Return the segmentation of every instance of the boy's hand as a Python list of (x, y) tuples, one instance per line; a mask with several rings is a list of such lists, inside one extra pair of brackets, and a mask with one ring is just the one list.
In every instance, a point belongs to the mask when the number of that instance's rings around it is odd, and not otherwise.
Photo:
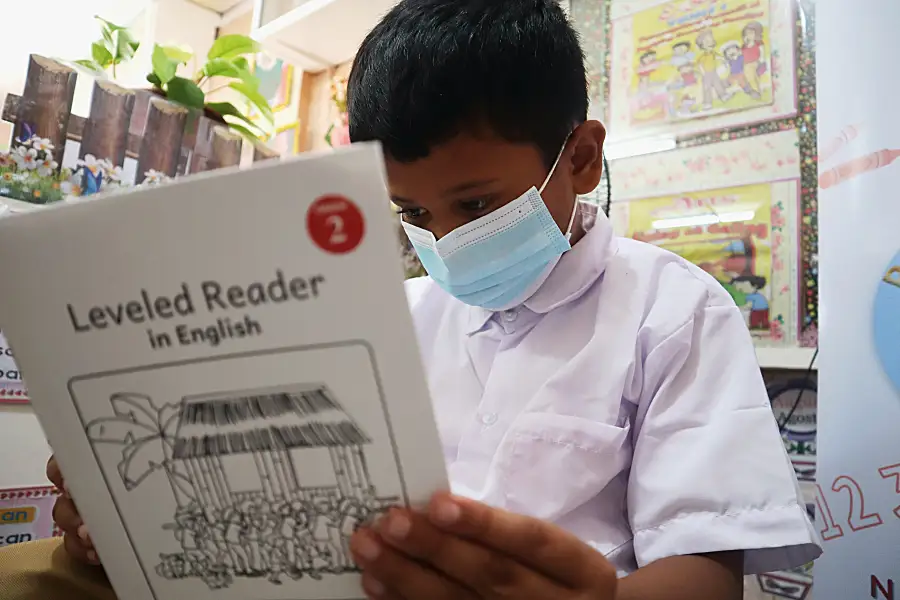
[(600, 554), (564, 530), (539, 520), (517, 515), (442, 493), (433, 498), (426, 515), (395, 508), (372, 529), (362, 528), (354, 536), (350, 545), (355, 559), (363, 570), (363, 585), (369, 597), (390, 600), (495, 600), (506, 599), (527, 600), (614, 600), (618, 578), (614, 567)]
[(88, 564), (96, 565), (100, 564), (98, 556), (94, 549), (86, 526), (83, 522), (73, 501), (69, 495), (62, 474), (53, 455), (47, 463), (47, 477), (61, 492), (56, 501), (53, 511), (53, 519), (58, 527), (64, 534), (64, 546), (69, 555), (75, 559)]

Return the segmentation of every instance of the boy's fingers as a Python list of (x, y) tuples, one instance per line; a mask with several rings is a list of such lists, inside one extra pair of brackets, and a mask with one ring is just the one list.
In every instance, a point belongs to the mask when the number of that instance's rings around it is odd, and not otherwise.
[(95, 550), (86, 546), (76, 534), (66, 533), (64, 536), (64, 548), (69, 556), (74, 560), (85, 564), (96, 565), (100, 564), (99, 558)]
[(46, 469), (46, 475), (52, 484), (62, 491), (63, 487), (63, 477), (56, 460), (52, 454), (48, 461)]
[(78, 528), (83, 525), (82, 520), (73, 501), (69, 498), (64, 496), (59, 496), (54, 505), (52, 516), (53, 520), (62, 531), (70, 533), (78, 537)]
[(610, 579), (613, 583), (616, 578), (615, 569), (602, 555), (570, 533), (552, 524), (536, 519), (493, 508), (483, 504), (444, 493), (434, 495), (429, 507), (429, 518), (439, 528), (503, 553), (558, 582), (575, 587), (595, 585), (599, 579)]

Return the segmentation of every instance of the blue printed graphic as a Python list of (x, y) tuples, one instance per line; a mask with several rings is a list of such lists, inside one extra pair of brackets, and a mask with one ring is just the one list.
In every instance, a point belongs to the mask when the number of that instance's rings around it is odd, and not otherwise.
[(900, 253), (898, 253), (885, 271), (883, 279), (879, 284), (874, 307), (874, 335), (876, 348), (885, 371), (896, 387), (900, 392)]

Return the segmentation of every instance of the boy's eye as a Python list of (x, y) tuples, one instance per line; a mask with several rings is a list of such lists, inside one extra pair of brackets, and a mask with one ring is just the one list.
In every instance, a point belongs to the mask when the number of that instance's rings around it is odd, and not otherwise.
[(476, 213), (484, 211), (490, 205), (490, 200), (486, 198), (481, 198), (477, 199), (474, 199), (462, 201), (459, 204), (464, 211)]
[(404, 220), (409, 221), (417, 220), (422, 218), (426, 212), (425, 209), (419, 208), (414, 208), (402, 208), (397, 211), (401, 216)]

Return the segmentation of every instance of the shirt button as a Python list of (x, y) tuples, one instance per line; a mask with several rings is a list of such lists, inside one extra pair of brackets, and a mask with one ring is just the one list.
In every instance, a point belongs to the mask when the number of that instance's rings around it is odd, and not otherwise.
[(495, 424), (498, 420), (498, 416), (494, 413), (486, 413), (481, 416), (481, 423), (485, 426), (491, 426)]

